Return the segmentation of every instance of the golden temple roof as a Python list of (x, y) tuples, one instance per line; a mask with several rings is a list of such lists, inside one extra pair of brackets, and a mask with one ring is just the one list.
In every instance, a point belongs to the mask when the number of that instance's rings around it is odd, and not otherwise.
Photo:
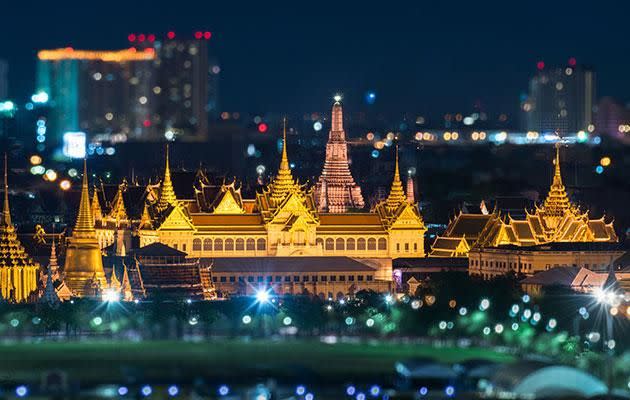
[(386, 201), (387, 207), (391, 209), (396, 209), (402, 203), (406, 201), (406, 197), (400, 177), (399, 167), (398, 146), (396, 146), (395, 167), (395, 171), (389, 195)]
[(281, 202), (286, 196), (290, 192), (295, 189), (297, 185), (293, 177), (291, 172), (287, 154), (286, 122), (286, 117), (283, 122), (283, 143), (281, 160), (278, 172), (272, 183), (269, 186), (271, 197), (272, 200), (277, 203)]

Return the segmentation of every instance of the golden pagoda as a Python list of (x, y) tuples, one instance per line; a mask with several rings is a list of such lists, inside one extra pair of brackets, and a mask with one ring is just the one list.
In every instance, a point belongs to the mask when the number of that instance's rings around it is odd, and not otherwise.
[(38, 273), (39, 265), (32, 260), (28, 255), (17, 237), (16, 231), (11, 219), (8, 195), (8, 172), (7, 157), (5, 153), (4, 166), (4, 201), (2, 213), (0, 217), (0, 297), (5, 300), (12, 303), (17, 303), (29, 301), (38, 290)]
[(107, 287), (107, 283), (102, 262), (102, 256), (96, 234), (88, 189), (88, 179), (86, 161), (84, 159), (84, 170), (80, 205), (76, 223), (66, 249), (65, 272), (65, 282), (75, 295), (80, 297), (91, 296), (97, 296), (99, 291)]
[(474, 214), (460, 212), (449, 224), (444, 234), (437, 237), (432, 247), (431, 255), (438, 257), (466, 257), (472, 247), (494, 247), (502, 245), (530, 246), (556, 242), (617, 242), (618, 238), (612, 222), (606, 222), (604, 216), (598, 219), (590, 219), (588, 210), (584, 212), (569, 200), (562, 178), (560, 160), (560, 144), (558, 143), (555, 150), (553, 180), (547, 196), (541, 206), (536, 206), (533, 212), (526, 209), (524, 219), (518, 219), (502, 214), (500, 210), (494, 210), (490, 213)]

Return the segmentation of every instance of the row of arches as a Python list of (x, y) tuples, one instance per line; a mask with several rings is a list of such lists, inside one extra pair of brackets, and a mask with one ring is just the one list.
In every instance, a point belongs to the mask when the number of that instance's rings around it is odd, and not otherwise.
[(384, 238), (375, 239), (377, 238), (357, 238), (359, 239), (350, 238), (346, 239), (342, 238), (325, 238), (327, 239), (317, 238), (316, 243), (322, 246), (325, 251), (377, 251), (375, 250), (383, 251), (387, 251), (387, 240)]
[(198, 238), (193, 240), (193, 251), (266, 251), (266, 239), (262, 238), (255, 239), (251, 238), (246, 239), (240, 238), (235, 239), (231, 238), (223, 239), (219, 238), (215, 239), (206, 238), (202, 240)]

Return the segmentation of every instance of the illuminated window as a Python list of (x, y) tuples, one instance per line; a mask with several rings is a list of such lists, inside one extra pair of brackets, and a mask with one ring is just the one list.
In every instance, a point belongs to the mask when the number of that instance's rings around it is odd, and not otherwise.
[(203, 242), (203, 250), (206, 251), (211, 251), (212, 249), (212, 240), (208, 238), (205, 238)]
[(214, 242), (214, 251), (222, 251), (223, 249), (223, 240), (221, 239), (216, 239)]
[(355, 240), (353, 238), (349, 238), (346, 242), (346, 250), (355, 250)]
[(240, 238), (236, 240), (236, 250), (239, 251), (243, 251), (245, 247), (245, 243), (243, 239)]
[(225, 240), (225, 250), (228, 251), (233, 251), (234, 249), (234, 240), (230, 238)]
[(379, 238), (378, 241), (378, 250), (387, 250), (387, 242), (385, 238)]
[(266, 240), (262, 238), (259, 238), (257, 241), (257, 250), (266, 250)]
[(376, 250), (376, 239), (372, 238), (369, 238), (367, 244), (368, 250)]
[(202, 244), (201, 239), (194, 239), (193, 242), (193, 251), (201, 251), (202, 249)]
[(254, 239), (250, 238), (246, 240), (246, 249), (247, 251), (251, 251), (255, 250), (255, 243)]
[(366, 248), (366, 240), (362, 238), (359, 238), (357, 242), (357, 250), (365, 250)]
[(332, 238), (327, 238), (325, 243), (325, 249), (328, 250), (333, 250), (334, 248), (334, 242)]
[(335, 249), (338, 250), (344, 250), (345, 248), (345, 244), (343, 239), (341, 238), (337, 238), (335, 244)]

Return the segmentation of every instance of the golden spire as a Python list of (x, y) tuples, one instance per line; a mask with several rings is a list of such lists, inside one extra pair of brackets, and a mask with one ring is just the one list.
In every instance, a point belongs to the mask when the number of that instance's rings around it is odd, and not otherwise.
[(8, 193), (8, 168), (7, 155), (5, 152), (4, 157), (4, 200), (2, 216), (0, 220), (0, 226), (8, 227), (13, 225), (12, 224), (10, 212)]
[(565, 211), (571, 209), (572, 205), (569, 201), (565, 188), (562, 181), (560, 162), (560, 142), (556, 142), (556, 152), (554, 162), (554, 174), (551, 187), (543, 205), (543, 213), (548, 216), (558, 217), (564, 215)]
[(95, 234), (94, 221), (91, 210), (90, 199), (88, 188), (87, 162), (84, 158), (84, 168), (82, 186), (81, 197), (77, 219), (73, 234), (73, 235), (82, 234)]
[(160, 194), (160, 198), (158, 203), (158, 207), (161, 211), (165, 209), (170, 205), (175, 205), (177, 200), (172, 184), (169, 160), (169, 146), (167, 143), (166, 148), (165, 167), (164, 178), (162, 182)]
[(288, 159), (287, 152), (286, 125), (286, 116), (283, 121), (283, 145), (280, 166), (276, 177), (273, 181), (271, 187), (271, 195), (274, 200), (281, 201), (294, 185), (294, 180), (292, 176)]
[(124, 181), (118, 186), (118, 189), (113, 201), (112, 209), (110, 213), (110, 217), (114, 219), (117, 223), (122, 221), (126, 221), (128, 218), (124, 201), (123, 195), (123, 191), (126, 186), (126, 180), (122, 180)]
[(98, 220), (102, 219), (102, 211), (101, 209), (96, 186), (94, 186), (94, 188), (91, 207), (92, 214), (95, 221)]
[(404, 191), (401, 179), (400, 180), (399, 163), (398, 150), (398, 146), (396, 146), (395, 169), (394, 176), (389, 195), (386, 202), (388, 207), (393, 208), (397, 208), (402, 202), (406, 201), (406, 197)]

